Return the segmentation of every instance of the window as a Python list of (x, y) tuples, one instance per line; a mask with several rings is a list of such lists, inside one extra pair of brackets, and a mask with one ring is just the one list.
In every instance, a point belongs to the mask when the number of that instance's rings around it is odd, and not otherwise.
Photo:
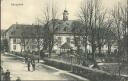
[(35, 49), (36, 46), (34, 45), (32, 45), (32, 49)]
[(60, 46), (61, 42), (61, 37), (58, 37), (58, 43)]
[(20, 44), (21, 40), (20, 39), (16, 39), (16, 43), (19, 44)]
[(19, 29), (19, 27), (16, 27), (16, 29)]
[(15, 31), (13, 31), (12, 30), (11, 35), (15, 35)]
[(58, 28), (55, 28), (56, 31), (58, 31)]
[(13, 32), (11, 32), (11, 35), (13, 35)]
[(72, 39), (71, 44), (75, 44), (75, 41), (73, 40)]
[(62, 30), (67, 31), (67, 28), (66, 27)]
[(70, 38), (68, 37), (69, 38), (65, 38), (67, 39), (67, 43), (70, 43)]
[(75, 37), (74, 39), (75, 43), (75, 45), (80, 45), (80, 38), (79, 37)]
[(66, 23), (66, 25), (69, 25), (69, 23)]
[(13, 45), (13, 49), (16, 50), (16, 45)]
[(16, 44), (16, 39), (13, 39), (13, 44)]

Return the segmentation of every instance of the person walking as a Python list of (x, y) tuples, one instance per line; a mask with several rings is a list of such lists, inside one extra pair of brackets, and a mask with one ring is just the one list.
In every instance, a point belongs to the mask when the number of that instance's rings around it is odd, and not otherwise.
[(29, 58), (25, 56), (25, 63), (27, 63), (28, 59)]
[(33, 63), (35, 61), (34, 56), (33, 54), (31, 58), (31, 63)]
[(4, 75), (4, 81), (10, 81), (10, 72), (11, 71), (7, 70)]
[(32, 62), (32, 66), (34, 72), (35, 70), (35, 62), (36, 61)]
[(35, 61), (34, 56), (32, 56), (31, 61), (32, 66), (33, 70), (34, 72), (35, 70)]
[(28, 68), (28, 71), (30, 71), (30, 66), (31, 60), (32, 59), (28, 58), (28, 64), (27, 62), (28, 67), (27, 65)]
[(0, 77), (1, 75), (0, 80), (4, 81), (2, 80), (4, 80), (4, 71), (2, 66), (1, 67), (0, 65), (1, 69)]
[(16, 81), (21, 81), (20, 77), (17, 77)]

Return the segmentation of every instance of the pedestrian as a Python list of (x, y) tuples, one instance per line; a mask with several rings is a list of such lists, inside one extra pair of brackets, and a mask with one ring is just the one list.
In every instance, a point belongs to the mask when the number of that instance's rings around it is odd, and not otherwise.
[(32, 66), (34, 72), (35, 70), (35, 62), (32, 62)]
[(38, 58), (38, 64), (40, 61), (39, 56)]
[(35, 70), (35, 60), (33, 55), (32, 54), (31, 60), (31, 64), (32, 66), (34, 72)]
[(34, 55), (32, 55), (31, 59), (31, 63), (35, 62)]
[(27, 63), (28, 59), (25, 55), (25, 63)]
[(11, 71), (7, 70), (4, 75), (4, 80), (6, 81), (10, 81), (10, 72)]
[(30, 71), (30, 66), (31, 60), (32, 59), (28, 58), (28, 64), (27, 62), (28, 67), (28, 71)]
[(16, 81), (21, 81), (20, 77), (17, 77)]
[(0, 76), (1, 74), (0, 80), (4, 81), (2, 80), (4, 80), (4, 71), (2, 67), (1, 66), (1, 71)]
[(1, 78), (2, 81), (6, 81), (6, 75), (5, 77), (6, 73), (4, 72), (2, 76), (2, 80)]

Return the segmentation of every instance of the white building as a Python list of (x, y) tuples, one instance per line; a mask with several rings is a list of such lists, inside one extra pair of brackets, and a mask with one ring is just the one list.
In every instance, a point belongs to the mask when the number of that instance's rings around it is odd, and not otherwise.
[[(61, 20), (57, 19), (56, 22), (55, 28), (54, 39), (55, 44), (54, 45), (53, 50), (57, 52), (55, 53), (60, 53), (61, 47), (61, 46), (65, 45), (65, 42), (68, 47), (66, 48), (70, 47), (74, 50), (75, 50), (78, 48), (75, 46), (74, 35), (72, 31), (73, 27), (73, 23), (79, 21), (77, 20), (68, 20), (68, 11), (66, 10), (64, 10), (63, 15), (63, 20)], [(87, 40), (87, 50), (85, 51), (91, 52), (91, 48), (92, 50), (90, 42)], [(84, 52), (85, 50), (83, 42), (85, 41), (79, 41), (81, 46), (80, 45), (80, 50), (81, 48)], [(104, 45), (101, 50), (103, 51), (101, 52), (106, 52), (108, 49), (107, 45)], [(116, 48), (116, 46), (112, 46), (112, 50), (113, 52)], [(53, 28), (52, 22), (51, 25), (51, 32)], [(98, 52), (98, 48), (97, 47), (96, 52)], [(81, 26), (76, 27), (78, 28)]]
[[(74, 38), (74, 34), (72, 33), (73, 23), (78, 20), (68, 20), (68, 11), (66, 10), (64, 10), (63, 15), (63, 20), (61, 20), (57, 19), (56, 22), (54, 29), (55, 27), (54, 31), (55, 29), (54, 36), (54, 43), (53, 50), (57, 52), (55, 53), (58, 53), (59, 55), (61, 48), (61, 47), (65, 46), (66, 47), (67, 45), (67, 50), (71, 50), (68, 48), (74, 49), (72, 50), (76, 50), (76, 48)], [(53, 26), (51, 22), (50, 25), (50, 30), (53, 31)], [(89, 51), (90, 47), (88, 44), (88, 49)]]
[[(8, 41), (9, 46), (9, 50), (10, 52), (12, 51), (17, 52), (21, 52), (26, 50), (31, 51), (36, 51), (37, 49), (37, 43), (36, 41), (37, 37), (40, 37), (40, 40), (44, 40), (42, 38), (43, 33), (42, 29), (43, 29), (40, 25), (39, 27), (36, 25), (32, 25), (18, 24), (14, 24), (8, 29), (7, 29), (5, 33), (6, 33), (6, 38)], [(39, 31), (38, 32), (37, 34), (37, 30), (38, 30), (40, 30), (40, 34), (39, 36)]]

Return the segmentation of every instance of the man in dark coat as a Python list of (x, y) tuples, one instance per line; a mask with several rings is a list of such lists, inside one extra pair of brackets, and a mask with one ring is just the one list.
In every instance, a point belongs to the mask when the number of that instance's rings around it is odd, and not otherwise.
[(26, 57), (25, 55), (25, 63), (27, 63), (28, 59), (27, 55)]
[(31, 62), (33, 70), (34, 72), (35, 70), (35, 63), (34, 54), (31, 58)]
[(30, 66), (31, 60), (32, 59), (28, 58), (28, 64), (27, 62), (28, 66), (28, 71), (30, 71)]
[(6, 81), (10, 81), (10, 72), (11, 71), (7, 70), (4, 75), (4, 80)]
[(20, 77), (17, 77), (16, 81), (21, 81)]
[(33, 71), (35, 71), (35, 62), (36, 61), (32, 62)]

